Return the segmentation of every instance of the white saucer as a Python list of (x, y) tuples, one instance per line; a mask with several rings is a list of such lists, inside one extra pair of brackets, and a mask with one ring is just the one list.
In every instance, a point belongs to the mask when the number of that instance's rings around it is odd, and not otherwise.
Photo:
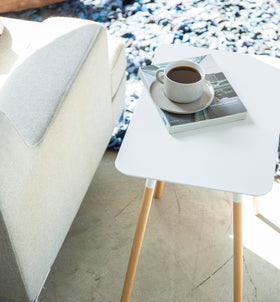
[(214, 96), (214, 90), (212, 86), (209, 82), (206, 82), (203, 93), (202, 97), (198, 100), (190, 103), (184, 104), (174, 102), (167, 98), (163, 90), (163, 85), (156, 80), (155, 80), (150, 87), (150, 94), (153, 100), (160, 108), (169, 112), (180, 114), (189, 114), (197, 112), (202, 110), (206, 108), (210, 105), (213, 100)]

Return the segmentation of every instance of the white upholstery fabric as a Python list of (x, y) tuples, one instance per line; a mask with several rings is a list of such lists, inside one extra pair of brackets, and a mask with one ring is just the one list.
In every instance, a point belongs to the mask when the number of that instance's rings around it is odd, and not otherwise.
[[(90, 182), (106, 148), (114, 126), (113, 113), (119, 111), (118, 105), (123, 97), (124, 81), (117, 89), (112, 106), (110, 69), (107, 50), (107, 37), (106, 30), (100, 25), (94, 42), (86, 58), (51, 122), (40, 143), (30, 147), (25, 142), (10, 120), (0, 112), (0, 135), (1, 139), (0, 150), (0, 212), (0, 225), (6, 226), (6, 231), (0, 232), (0, 240), (7, 241), (7, 249), (1, 251), (0, 261), (7, 261), (7, 265), (1, 264), (0, 276), (4, 268), (14, 267), (13, 274), (10, 280), (0, 279), (0, 299), (16, 299), (21, 302), (32, 301), (36, 298), (48, 272), (53, 263), (58, 252), (70, 227)], [(10, 65), (6, 65), (9, 69), (17, 60), (17, 52), (9, 51)], [(49, 21), (50, 22), (62, 22), (55, 28), (59, 31), (68, 28), (67, 21), (58, 20)], [(27, 21), (10, 20), (6, 22), (19, 23)], [(71, 20), (84, 25), (85, 20)], [(43, 37), (38, 43), (45, 42)], [(124, 79), (124, 71), (120, 78)], [(14, 34), (10, 32), (12, 40)]]
[(13, 248), (9, 239), (9, 235), (1, 211), (0, 213), (0, 261), (1, 265), (0, 276), (0, 297), (1, 295), (0, 301), (5, 302), (1, 299), (6, 299), (10, 298), (9, 294), (13, 293), (14, 300), (19, 300), (27, 301), (28, 297), (22, 278), (20, 270), (17, 264), (17, 260), (14, 253)]
[(37, 22), (28, 21), (11, 19), (12, 18), (1, 18), (3, 23), (5, 27), (3, 34), (0, 39), (0, 90), (3, 83), (6, 79), (8, 74), (14, 67), (16, 63), (21, 55), (26, 49), (30, 44), (31, 37), (34, 35), (34, 32), (37, 32), (37, 29), (41, 24)]
[(126, 77), (125, 73), (124, 73), (120, 83), (117, 91), (114, 96), (112, 100), (112, 104), (114, 119), (114, 120), (115, 125), (118, 121), (125, 106), (125, 98), (124, 98), (126, 86)]
[(124, 44), (120, 42), (120, 40), (112, 36), (108, 39), (109, 58), (111, 73), (111, 88), (112, 96), (114, 97), (121, 83), (126, 67), (126, 62), (125, 49)]
[(4, 30), (4, 27), (0, 18), (0, 36), (1, 36)]
[(20, 134), (29, 145), (35, 145), (41, 140), (73, 81), (81, 65), (85, 59), (97, 36), (100, 29), (100, 25), (92, 22), (79, 22), (79, 26), (69, 18), (53, 18), (43, 23), (40, 29), (40, 35), (28, 49), (27, 53), (18, 63), (15, 69), (11, 72), (4, 85), (1, 91), (0, 98), (0, 108), (9, 118)]

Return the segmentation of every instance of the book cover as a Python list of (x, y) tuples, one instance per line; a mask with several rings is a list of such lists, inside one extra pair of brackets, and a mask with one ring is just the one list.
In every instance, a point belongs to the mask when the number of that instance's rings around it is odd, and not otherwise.
[[(169, 132), (170, 133), (174, 133), (213, 125), (245, 119), (247, 114), (247, 110), (234, 90), (222, 71), (214, 60), (213, 56), (209, 54), (210, 55), (201, 56), (187, 59), (202, 65), (205, 70), (206, 76), (205, 78), (212, 84), (215, 94), (213, 101), (206, 109), (192, 114), (178, 114), (165, 111), (155, 104)], [(157, 69), (166, 67), (170, 62), (162, 63), (153, 65), (149, 65), (139, 69), (139, 75), (149, 92), (151, 85), (155, 79), (155, 74)]]

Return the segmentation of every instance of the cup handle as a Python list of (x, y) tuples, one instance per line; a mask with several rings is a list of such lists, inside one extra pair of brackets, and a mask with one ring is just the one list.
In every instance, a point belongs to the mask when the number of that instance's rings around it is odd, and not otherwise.
[(162, 84), (164, 84), (163, 77), (164, 79), (164, 70), (162, 67), (160, 70), (159, 68), (156, 72), (156, 77), (157, 81), (161, 83)]

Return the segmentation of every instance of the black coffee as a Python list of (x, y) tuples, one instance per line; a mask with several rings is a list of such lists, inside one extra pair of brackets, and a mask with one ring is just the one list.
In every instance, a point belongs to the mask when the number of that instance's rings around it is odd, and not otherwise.
[(173, 81), (180, 83), (186, 84), (190, 83), (194, 83), (200, 80), (201, 80), (201, 76), (199, 72), (199, 71), (194, 68), (185, 66), (177, 66), (168, 71), (167, 76), (167, 77)]

